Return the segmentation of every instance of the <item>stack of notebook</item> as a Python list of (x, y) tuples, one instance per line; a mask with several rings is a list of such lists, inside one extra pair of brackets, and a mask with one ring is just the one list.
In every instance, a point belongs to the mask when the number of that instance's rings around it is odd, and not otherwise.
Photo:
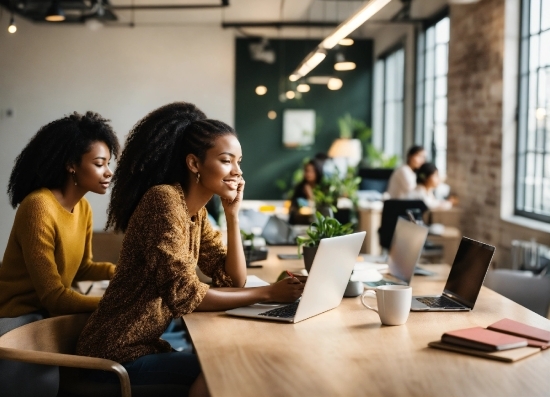
[(545, 330), (538, 328), (509, 319), (503, 319), (485, 328), (479, 327), (468, 328), (444, 333), (440, 341), (428, 343), (430, 347), (483, 357), (508, 362), (513, 362), (537, 353), (550, 347), (550, 331)]

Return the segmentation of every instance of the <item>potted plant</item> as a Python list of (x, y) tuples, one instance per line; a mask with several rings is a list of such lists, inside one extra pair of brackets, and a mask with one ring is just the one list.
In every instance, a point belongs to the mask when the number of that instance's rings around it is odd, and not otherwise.
[(256, 248), (254, 245), (254, 241), (257, 236), (253, 233), (248, 233), (241, 229), (240, 231), (243, 241), (243, 247), (245, 258), (247, 268), (260, 268), (264, 266), (260, 265), (251, 265), (251, 262), (263, 260), (267, 259), (267, 250), (265, 246)]
[[(353, 219), (353, 211), (357, 205), (358, 200), (357, 195), (361, 178), (355, 175), (355, 169), (349, 166), (344, 176), (337, 170), (329, 176), (324, 176), (322, 180), (313, 190), (314, 198), (317, 210), (327, 217), (334, 217), (342, 223), (348, 222)], [(342, 206), (343, 210), (339, 211), (338, 205), (344, 204), (345, 199), (349, 204)]]
[(316, 221), (312, 223), (306, 231), (307, 236), (300, 236), (297, 238), (298, 246), (298, 255), (301, 255), (303, 250), (304, 263), (306, 270), (309, 272), (319, 244), (321, 239), (328, 238), (350, 234), (353, 232), (353, 227), (352, 223), (342, 224), (335, 218), (323, 216), (320, 212), (316, 212)]

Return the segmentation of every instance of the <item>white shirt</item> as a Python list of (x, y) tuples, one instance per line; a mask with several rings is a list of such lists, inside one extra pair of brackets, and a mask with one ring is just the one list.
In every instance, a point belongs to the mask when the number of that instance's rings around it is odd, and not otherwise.
[(394, 170), (389, 180), (388, 185), (387, 192), (391, 199), (406, 199), (409, 193), (415, 189), (416, 185), (416, 174), (411, 168), (411, 167), (406, 164)]
[(429, 190), (423, 185), (417, 185), (413, 191), (408, 194), (407, 198), (412, 199), (418, 199), (423, 200), (426, 205), (430, 210), (437, 209), (450, 209), (452, 206), (452, 202), (445, 200), (439, 200), (434, 196), (433, 189)]

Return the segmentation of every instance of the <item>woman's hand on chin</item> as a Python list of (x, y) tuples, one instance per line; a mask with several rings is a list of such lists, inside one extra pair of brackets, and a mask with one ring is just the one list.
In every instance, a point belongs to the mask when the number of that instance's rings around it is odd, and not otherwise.
[(222, 204), (224, 211), (226, 215), (233, 215), (237, 216), (240, 206), (241, 201), (242, 203), (245, 181), (241, 178), (235, 191), (231, 191), (226, 194), (222, 199)]

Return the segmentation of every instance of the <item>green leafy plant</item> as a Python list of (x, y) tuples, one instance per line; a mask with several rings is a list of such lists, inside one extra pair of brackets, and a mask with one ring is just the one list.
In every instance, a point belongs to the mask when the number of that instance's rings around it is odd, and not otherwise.
[[(243, 243), (246, 241), (250, 241), (250, 245), (245, 247), (250, 247), (250, 250), (253, 250), (254, 246), (254, 241), (255, 235), (252, 233), (248, 233), (241, 229), (240, 232), (243, 239)], [(244, 247), (244, 244), (243, 245)]]
[(340, 197), (347, 197), (357, 206), (357, 193), (361, 179), (361, 178), (355, 175), (355, 169), (349, 166), (343, 179), (338, 170), (328, 177), (324, 176), (322, 180), (313, 190), (314, 199), (317, 207), (321, 207), (326, 206), (331, 208), (333, 212), (337, 212), (336, 204)]
[(356, 139), (360, 139), (363, 149), (363, 165), (372, 168), (395, 168), (399, 161), (398, 155), (388, 156), (385, 153), (374, 146), (371, 141), (372, 135), (372, 129), (366, 125), (366, 123), (359, 119), (354, 118), (348, 113), (338, 119), (338, 122), (341, 138)]
[(308, 236), (301, 236), (297, 237), (298, 247), (298, 254), (301, 255), (302, 247), (314, 247), (319, 245), (321, 239), (328, 238), (350, 234), (353, 232), (353, 227), (352, 223), (341, 224), (339, 221), (334, 218), (323, 216), (320, 212), (316, 212), (316, 221), (310, 225), (306, 232)]
[(299, 168), (293, 171), (291, 175), (286, 174), (284, 178), (280, 178), (275, 181), (275, 185), (283, 192), (283, 199), (290, 199), (294, 191), (294, 187), (303, 180), (304, 172), (304, 165), (311, 160), (309, 157), (305, 157), (302, 161)]
[(366, 162), (369, 167), (374, 168), (395, 168), (399, 162), (399, 158), (397, 155), (389, 156), (385, 155), (385, 153), (375, 148), (373, 145), (369, 144), (367, 147), (367, 151)]

